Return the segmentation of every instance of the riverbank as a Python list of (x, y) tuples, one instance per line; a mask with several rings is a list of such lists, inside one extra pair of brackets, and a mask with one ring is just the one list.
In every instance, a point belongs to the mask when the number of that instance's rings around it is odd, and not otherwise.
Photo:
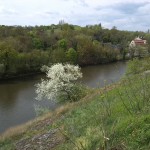
[(87, 96), (78, 102), (74, 103), (69, 103), (59, 108), (55, 111), (39, 118), (38, 118), (32, 122), (28, 123), (24, 126), (8, 130), (5, 134), (1, 136), (0, 143), (0, 149), (5, 150), (23, 150), (27, 149), (30, 150), (34, 149), (39, 150), (43, 150), (54, 149), (59, 150), (74, 149), (74, 148), (90, 150), (93, 149), (114, 149), (121, 150), (125, 149), (140, 150), (146, 150), (150, 148), (150, 112), (149, 108), (150, 86), (150, 76), (133, 75), (132, 77), (126, 78), (119, 83), (108, 86), (102, 89), (95, 89), (90, 91)]
[[(45, 78), (45, 75), (38, 75), (36, 76), (31, 76), (18, 79), (9, 80), (0, 82), (0, 92), (1, 90), (0, 99), (0, 134), (9, 128), (26, 122), (35, 118), (36, 117), (35, 106), (45, 107), (50, 110), (52, 111), (59, 106), (58, 104), (52, 101), (45, 100), (41, 101), (34, 100), (37, 95), (36, 95), (35, 91), (36, 89), (35, 84), (39, 83), (41, 80), (41, 78)], [(126, 69), (126, 63), (124, 62), (117, 62), (117, 63), (101, 65), (84, 67), (81, 70), (83, 74), (83, 78), (80, 80), (78, 82), (89, 87), (94, 88), (98, 88), (103, 87), (107, 84), (111, 84), (112, 82), (116, 82), (121, 78), (124, 76)]]
[[(0, 77), (0, 82), (8, 80), (12, 80), (24, 78), (32, 76), (35, 76), (44, 74), (46, 73), (41, 72), (40, 69), (38, 71), (26, 73), (22, 73), (18, 74), (20, 73), (14, 74), (8, 74), (1, 76)], [(129, 60), (130, 59), (125, 59), (127, 60), (119, 60), (108, 62), (98, 64), (94, 64), (79, 66), (83, 68), (86, 67), (91, 66), (95, 66), (109, 64), (113, 64), (119, 62), (125, 62)]]
[(43, 74), (45, 73), (38, 71), (36, 72), (27, 73), (15, 75), (8, 75), (0, 78), (0, 81), (12, 80), (24, 78), (38, 75)]

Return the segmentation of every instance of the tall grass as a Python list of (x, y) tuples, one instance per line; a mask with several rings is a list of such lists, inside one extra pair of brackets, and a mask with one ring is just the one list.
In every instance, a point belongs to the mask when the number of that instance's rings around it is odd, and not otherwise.
[(61, 133), (67, 137), (66, 142), (56, 148), (63, 150), (67, 149), (84, 150), (122, 150), (126, 149), (137, 150), (146, 150), (150, 149), (150, 87), (150, 76), (146, 76), (142, 74), (133, 75), (135, 72), (132, 75), (128, 76), (121, 81), (121, 85), (112, 90), (113, 91), (104, 90), (103, 94), (93, 97), (91, 102), (84, 104), (68, 113), (64, 116), (64, 120), (57, 122), (57, 127), (64, 127), (60, 129)]

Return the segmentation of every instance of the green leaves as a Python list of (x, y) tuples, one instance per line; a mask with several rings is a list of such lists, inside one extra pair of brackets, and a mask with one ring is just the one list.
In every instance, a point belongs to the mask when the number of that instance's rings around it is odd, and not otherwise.
[(66, 39), (62, 39), (58, 41), (58, 46), (63, 49), (66, 50), (67, 48), (67, 40)]
[(77, 63), (77, 52), (72, 48), (70, 48), (66, 53), (67, 60), (72, 63), (75, 64)]

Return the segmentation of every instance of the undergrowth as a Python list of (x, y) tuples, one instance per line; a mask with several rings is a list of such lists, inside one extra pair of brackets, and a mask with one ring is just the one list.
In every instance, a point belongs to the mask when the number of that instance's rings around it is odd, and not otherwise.
[(120, 87), (108, 92), (105, 92), (104, 94), (93, 97), (91, 102), (83, 105), (75, 109), (68, 113), (64, 116), (64, 120), (56, 123), (59, 128), (61, 127), (60, 131), (66, 138), (66, 142), (59, 146), (57, 149), (66, 150), (66, 149), (97, 150), (114, 150), (112, 149), (121, 150), (125, 149), (138, 150), (146, 150), (150, 149), (150, 112), (149, 108), (150, 104), (150, 78), (143, 78), (140, 76), (133, 76), (135, 77), (123, 79)]
[[(105, 91), (100, 96), (99, 94), (92, 98), (90, 102), (83, 105), (77, 108), (75, 108), (64, 116), (64, 120), (56, 123), (56, 125), (60, 130), (61, 134), (66, 138), (66, 142), (56, 148), (59, 150), (65, 150), (69, 149), (80, 150), (149, 150), (150, 148), (150, 86), (150, 75), (139, 74), (131, 73), (131, 67), (130, 69), (130, 76), (126, 76), (121, 82), (120, 86), (115, 88), (110, 91)], [(144, 60), (141, 61), (144, 63)]]

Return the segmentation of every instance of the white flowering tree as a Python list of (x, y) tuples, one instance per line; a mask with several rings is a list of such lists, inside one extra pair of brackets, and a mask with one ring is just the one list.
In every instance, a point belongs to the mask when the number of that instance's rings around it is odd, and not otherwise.
[(46, 71), (47, 79), (42, 79), (41, 83), (40, 83), (36, 85), (37, 87), (36, 92), (38, 96), (37, 97), (38, 100), (42, 99), (44, 97), (51, 100), (60, 100), (60, 99), (72, 101), (73, 99), (73, 101), (78, 97), (74, 97), (77, 92), (81, 92), (80, 91), (77, 87), (75, 82), (77, 79), (82, 77), (82, 74), (80, 70), (79, 66), (76, 66), (68, 64), (62, 65), (64, 64), (56, 64), (50, 67), (43, 66), (42, 70), (44, 70)]

